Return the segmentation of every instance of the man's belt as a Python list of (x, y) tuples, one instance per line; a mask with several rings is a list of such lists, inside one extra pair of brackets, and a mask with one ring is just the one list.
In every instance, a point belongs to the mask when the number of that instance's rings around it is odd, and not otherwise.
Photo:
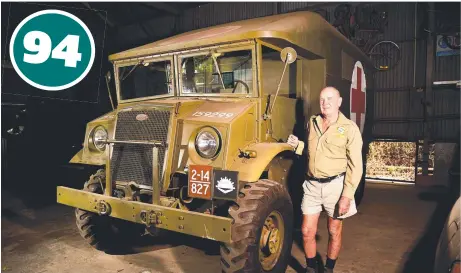
[(307, 175), (306, 175), (308, 180), (315, 181), (322, 183), (326, 183), (330, 182), (335, 179), (345, 175), (345, 172), (344, 172), (337, 175), (329, 177), (323, 178), (318, 178)]

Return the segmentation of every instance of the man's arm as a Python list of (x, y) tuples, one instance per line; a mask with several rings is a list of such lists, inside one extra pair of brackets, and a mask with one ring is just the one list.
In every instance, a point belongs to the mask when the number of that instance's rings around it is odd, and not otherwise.
[(355, 123), (354, 123), (349, 133), (347, 147), (346, 145), (347, 165), (346, 174), (342, 196), (344, 196), (350, 199), (353, 199), (356, 190), (361, 180), (363, 172), (363, 165), (362, 150), (363, 142), (361, 134), (359, 129)]
[[(306, 146), (305, 142), (300, 140), (296, 137), (297, 145), (298, 146), (294, 147), (295, 154), (300, 155), (307, 154)], [(310, 123), (310, 122), (307, 123), (306, 134), (307, 138), (309, 137)], [(290, 140), (290, 137), (289, 138)]]
[(297, 147), (295, 151), (296, 154), (298, 155), (302, 155), (304, 150), (305, 144), (303, 141), (299, 140), (298, 146)]
[[(296, 147), (295, 152), (298, 155), (308, 154), (307, 153), (306, 145), (303, 141), (299, 140), (299, 145)], [(306, 126), (306, 138), (308, 139), (309, 137), (311, 124), (310, 121), (311, 121), (313, 117), (311, 117), (307, 123)]]

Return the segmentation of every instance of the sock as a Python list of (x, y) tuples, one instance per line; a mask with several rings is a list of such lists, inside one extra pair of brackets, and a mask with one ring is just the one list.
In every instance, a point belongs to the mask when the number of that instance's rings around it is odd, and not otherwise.
[(336, 263), (336, 259), (333, 259), (335, 260), (329, 258), (328, 256), (326, 262), (325, 267), (326, 267), (330, 269), (334, 269), (335, 263)]
[(312, 258), (306, 258), (307, 266), (307, 267), (312, 268), (316, 268), (317, 262), (316, 263), (316, 258), (314, 257)]

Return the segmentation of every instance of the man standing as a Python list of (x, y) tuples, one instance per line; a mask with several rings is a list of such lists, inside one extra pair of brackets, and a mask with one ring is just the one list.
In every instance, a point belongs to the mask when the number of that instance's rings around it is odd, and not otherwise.
[[(302, 229), (304, 249), (307, 261), (307, 273), (317, 273), (316, 258), (316, 244), (315, 237), (317, 230), (319, 216), (323, 206), (328, 214), (328, 225), (329, 237), (327, 257), (325, 268), (325, 273), (332, 273), (341, 247), (342, 227), (342, 219), (353, 215), (357, 212), (355, 207), (354, 194), (361, 179), (363, 170), (362, 161), (362, 139), (360, 130), (354, 122), (348, 119), (339, 111), (342, 101), (339, 91), (332, 87), (325, 87), (320, 94), (320, 102), (321, 114), (309, 118), (307, 135), (308, 139), (307, 151), (308, 157), (308, 167), (307, 178), (303, 184), (304, 194), (302, 202), (303, 221)], [(296, 137), (290, 134), (288, 142), (298, 154), (302, 153), (305, 144)]]

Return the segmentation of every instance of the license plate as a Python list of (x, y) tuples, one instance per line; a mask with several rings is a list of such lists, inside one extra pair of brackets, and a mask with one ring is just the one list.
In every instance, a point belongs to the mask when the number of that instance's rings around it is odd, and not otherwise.
[(188, 184), (188, 196), (202, 199), (206, 199), (211, 200), (212, 196), (211, 191), (212, 193), (213, 169), (211, 166), (193, 165), (189, 165)]

